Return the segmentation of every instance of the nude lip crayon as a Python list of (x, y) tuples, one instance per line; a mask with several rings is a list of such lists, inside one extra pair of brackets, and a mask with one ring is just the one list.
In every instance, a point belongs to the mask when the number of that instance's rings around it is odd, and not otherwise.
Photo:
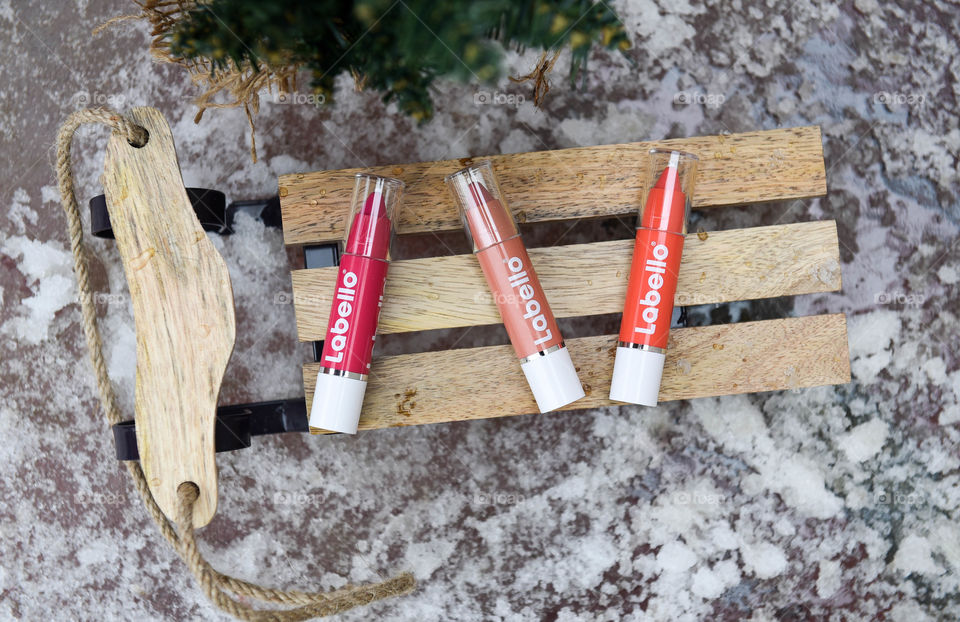
[(356, 433), (367, 382), (390, 256), (390, 246), (404, 184), (399, 180), (360, 173), (356, 177), (337, 280), (334, 291), (309, 422), (311, 432), (332, 431), (352, 434)]
[(491, 164), (487, 161), (464, 169), (448, 176), (445, 181), (453, 193), (467, 234), (481, 267), (523, 371), (541, 413), (558, 409), (585, 396), (583, 389), (511, 213), (502, 195)]
[(657, 405), (667, 345), (688, 214), (696, 177), (698, 156), (674, 150), (650, 149), (646, 168), (643, 207), (639, 213), (634, 251), (619, 336), (610, 393), (610, 400), (652, 406)]

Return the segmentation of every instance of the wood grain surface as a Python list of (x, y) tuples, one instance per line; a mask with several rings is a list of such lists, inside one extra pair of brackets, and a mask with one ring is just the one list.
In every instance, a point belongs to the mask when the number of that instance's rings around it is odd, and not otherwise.
[(136, 429), (140, 461), (153, 496), (167, 517), (175, 518), (177, 489), (182, 482), (194, 482), (200, 489), (200, 497), (194, 507), (194, 525), (203, 526), (210, 522), (217, 508), (217, 473), (214, 455), (214, 432), (217, 398), (225, 368), (234, 346), (235, 326), (233, 295), (226, 264), (203, 231), (185, 191), (170, 128), (160, 112), (152, 108), (134, 108), (129, 116), (148, 130), (150, 138), (143, 148), (134, 148), (116, 134), (110, 139), (102, 178), (111, 222), (132, 298), (137, 340), (137, 369), (135, 395)]
[[(659, 401), (789, 389), (850, 382), (850, 370), (845, 315), (836, 314), (676, 329), (671, 332)], [(389, 356), (373, 360), (359, 430), (508, 416), (539, 412), (510, 345)], [(617, 335), (607, 335), (566, 341), (587, 395), (567, 409), (574, 410), (612, 405), (608, 398)], [(308, 408), (312, 402), (318, 363), (304, 365), (304, 381)]]
[[(676, 305), (706, 304), (839, 290), (841, 286), (840, 262), (835, 221), (820, 221), (687, 235), (675, 301)], [(500, 323), (499, 315), (475, 256), (469, 254), (392, 262), (390, 266), (378, 329), (380, 334)], [(614, 241), (530, 249), (530, 254), (553, 311), (558, 318), (621, 312), (623, 304), (633, 249), (633, 240)], [(305, 341), (323, 340), (326, 332), (330, 304), (338, 267), (293, 271), (293, 295), (299, 340)]]
[(408, 164), (290, 174), (278, 179), (286, 244), (317, 244), (341, 240), (355, 173), (365, 171), (398, 178), (407, 184), (397, 231), (407, 233), (460, 229), (461, 224), (442, 178), (477, 160), (490, 159), (494, 164), (504, 193), (518, 221), (529, 222), (635, 214), (641, 194), (641, 174), (646, 152), (653, 147), (668, 147), (693, 152), (701, 158), (693, 204), (696, 208), (820, 196), (826, 193), (825, 176), (820, 127), (807, 127), (525, 153)]

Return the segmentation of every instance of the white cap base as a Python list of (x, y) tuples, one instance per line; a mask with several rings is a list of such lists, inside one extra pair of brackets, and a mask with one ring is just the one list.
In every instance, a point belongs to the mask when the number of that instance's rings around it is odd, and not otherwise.
[(309, 427), (349, 434), (356, 434), (367, 382), (363, 380), (322, 373), (318, 374), (309, 421)]
[(536, 355), (520, 365), (542, 414), (562, 407), (584, 397), (584, 392), (566, 346), (543, 355)]
[(647, 350), (618, 346), (616, 354), (610, 392), (610, 400), (650, 406), (657, 406), (665, 358), (665, 354)]

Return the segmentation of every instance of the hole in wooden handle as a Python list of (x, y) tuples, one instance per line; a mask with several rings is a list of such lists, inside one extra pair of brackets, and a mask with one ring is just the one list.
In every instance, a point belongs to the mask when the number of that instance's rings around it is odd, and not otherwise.
[(127, 140), (128, 144), (135, 148), (139, 149), (145, 146), (149, 141), (149, 131), (145, 128), (141, 126), (137, 126), (142, 130), (144, 134), (144, 138), (140, 144), (132, 140)]
[(200, 493), (199, 487), (196, 483), (189, 481), (185, 482), (182, 482), (178, 487), (177, 491), (180, 498), (194, 504), (199, 499)]

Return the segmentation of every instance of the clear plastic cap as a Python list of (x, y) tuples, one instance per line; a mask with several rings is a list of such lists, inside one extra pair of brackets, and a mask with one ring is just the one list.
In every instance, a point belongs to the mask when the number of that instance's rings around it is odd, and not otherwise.
[(484, 161), (447, 176), (445, 181), (455, 197), (462, 222), (474, 252), (478, 252), (495, 244), (509, 240), (519, 235), (516, 223), (502, 194), (491, 161)]
[(390, 250), (402, 195), (405, 185), (401, 180), (364, 173), (358, 173), (355, 177), (354, 189), (343, 240), (345, 253), (385, 260), (390, 260)]
[(699, 159), (696, 155), (681, 151), (654, 148), (648, 152), (647, 164), (644, 171), (642, 205), (638, 215), (637, 227), (665, 231), (682, 234), (686, 233), (688, 217), (695, 184)]

